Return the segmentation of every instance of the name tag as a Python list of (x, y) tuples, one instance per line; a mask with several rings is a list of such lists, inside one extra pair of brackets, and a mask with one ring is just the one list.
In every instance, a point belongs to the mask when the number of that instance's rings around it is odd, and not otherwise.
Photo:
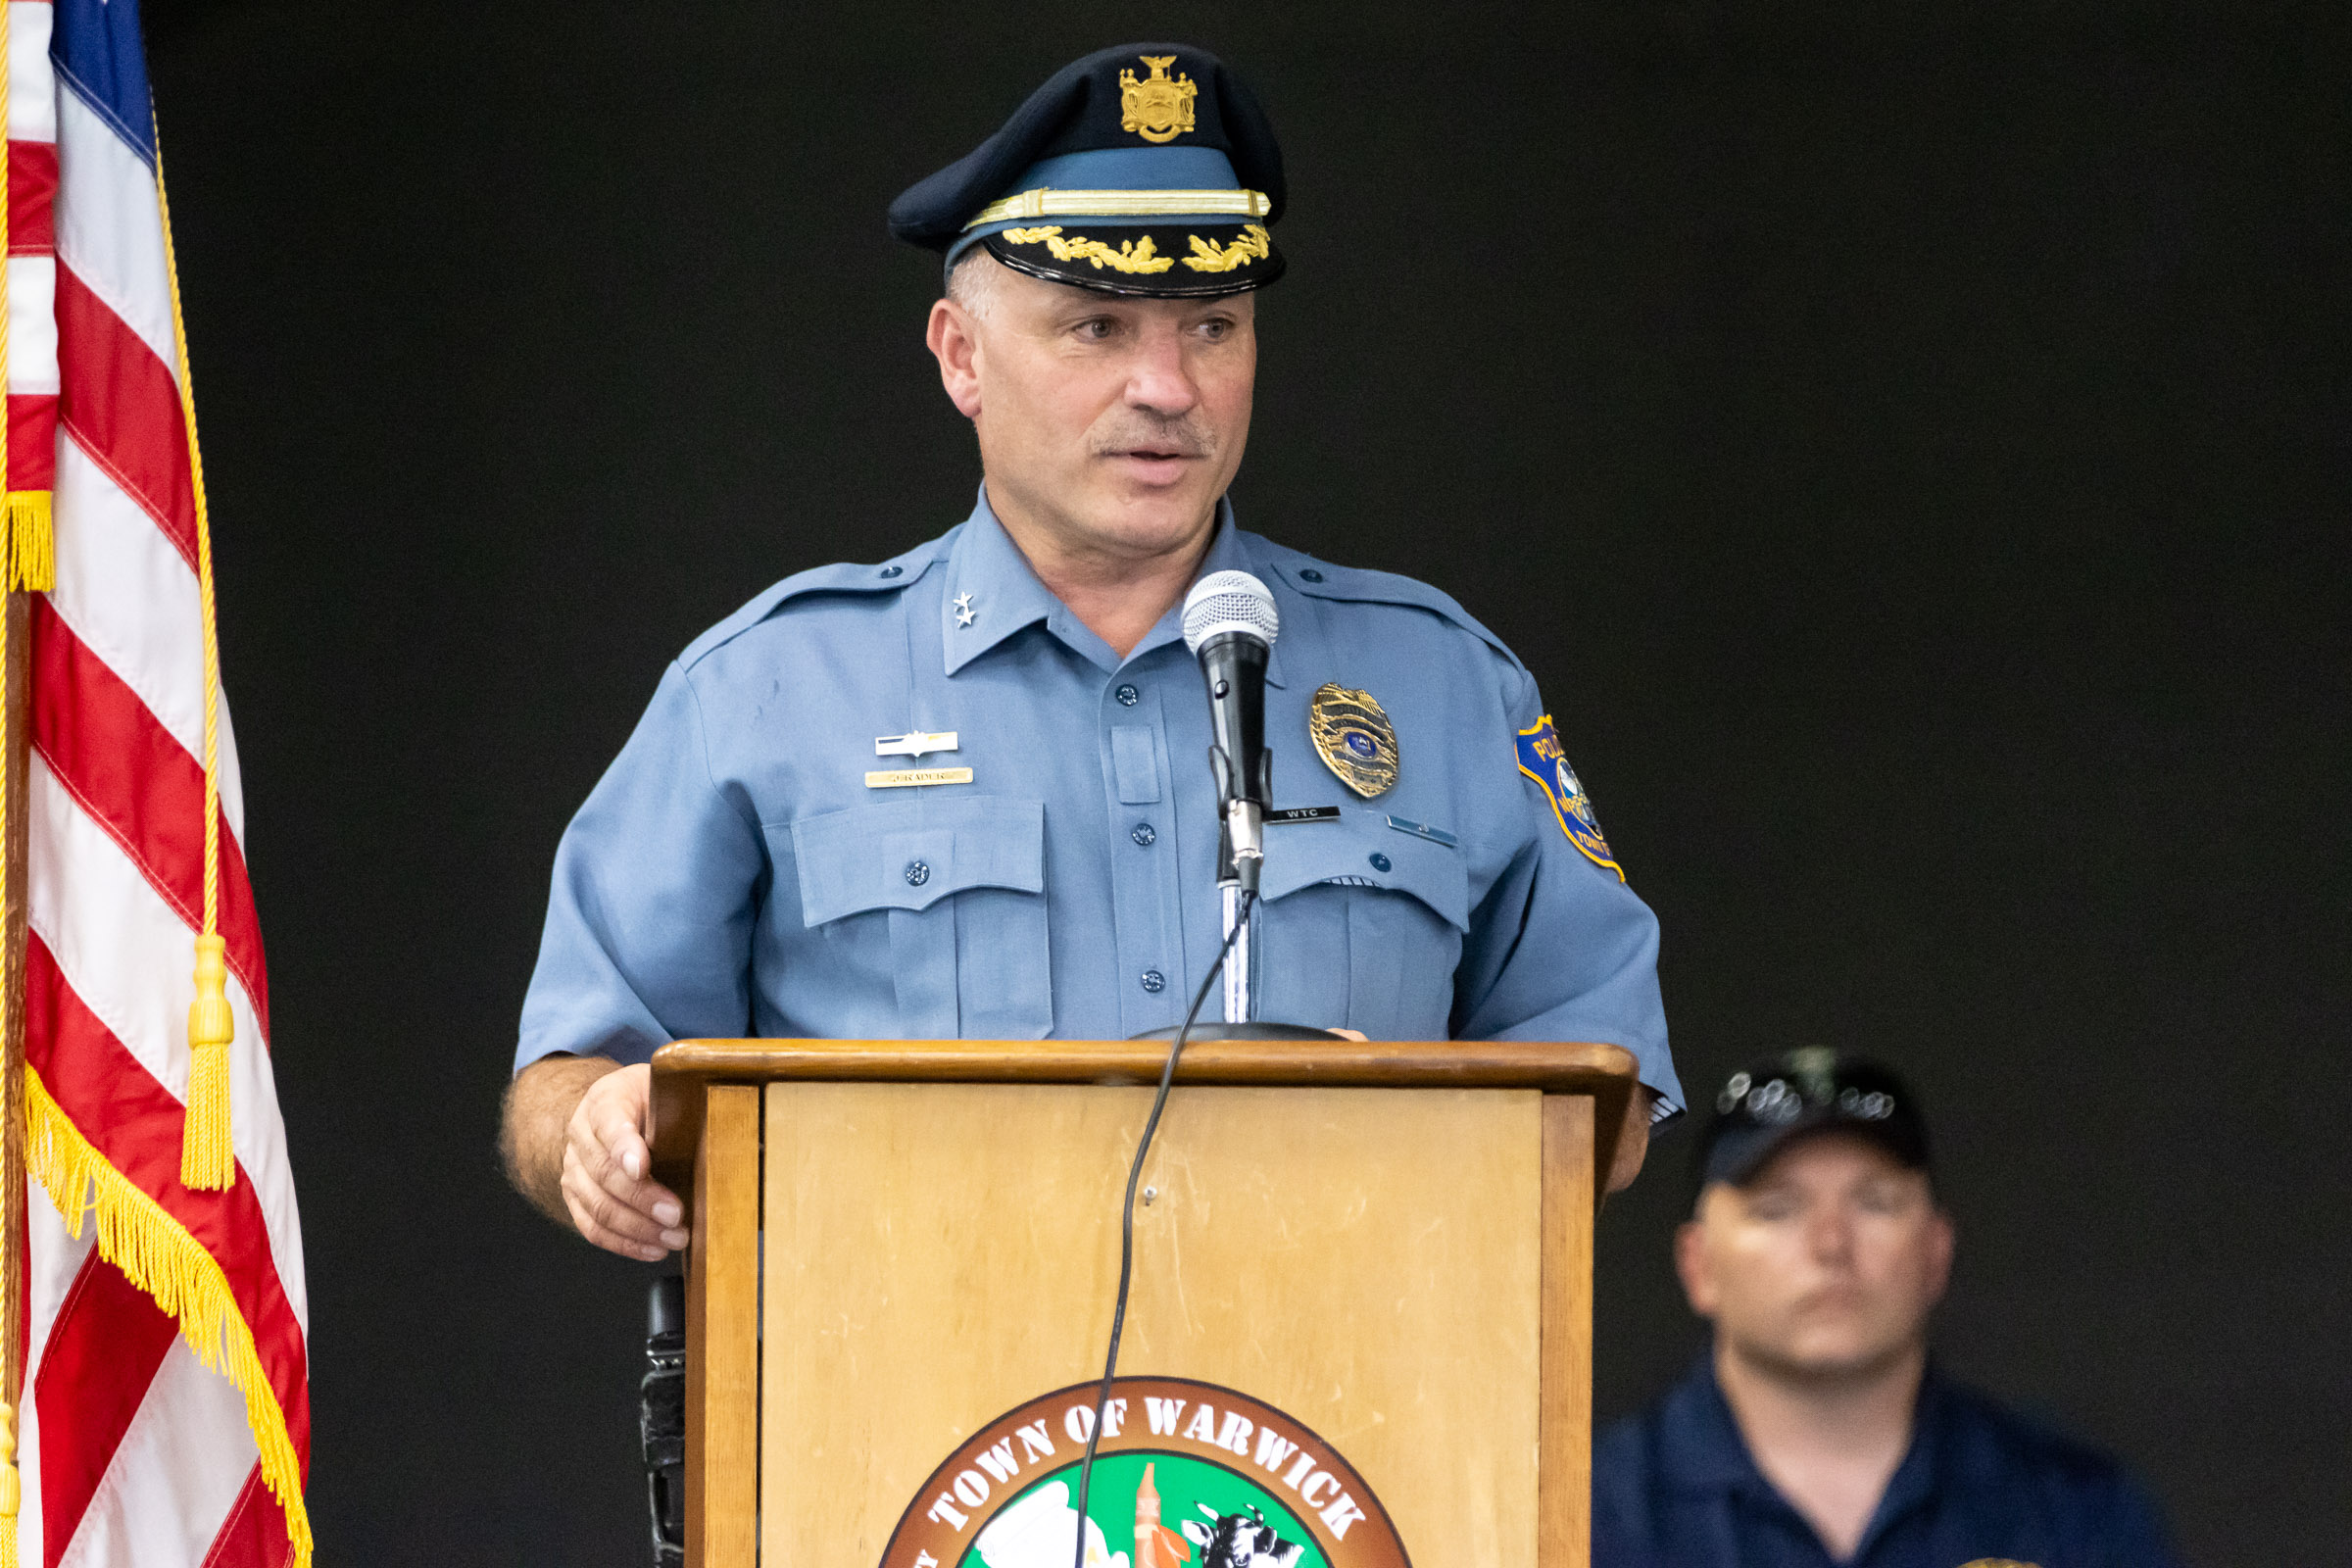
[(1335, 806), (1272, 809), (1265, 813), (1265, 825), (1334, 821), (1341, 820), (1341, 808)]
[(863, 777), (867, 788), (888, 788), (965, 784), (973, 782), (974, 774), (970, 767), (940, 768), (868, 771)]

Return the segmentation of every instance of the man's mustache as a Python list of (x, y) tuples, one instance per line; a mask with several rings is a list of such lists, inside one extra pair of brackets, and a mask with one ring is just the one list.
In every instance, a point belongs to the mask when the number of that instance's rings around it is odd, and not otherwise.
[(1091, 446), (1094, 456), (1111, 456), (1146, 450), (1188, 458), (1202, 458), (1211, 455), (1215, 444), (1207, 433), (1193, 425), (1189, 419), (1180, 418), (1163, 422), (1128, 425), (1098, 436)]

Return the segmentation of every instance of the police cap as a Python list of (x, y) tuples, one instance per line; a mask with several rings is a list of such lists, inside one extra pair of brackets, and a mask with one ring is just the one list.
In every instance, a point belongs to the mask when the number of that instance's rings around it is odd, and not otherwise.
[(1101, 51), (1065, 67), (1032, 94), (1001, 128), (963, 158), (910, 187), (892, 204), (888, 220), (894, 236), (943, 253), (950, 269), (975, 244), (1011, 269), (1048, 280), (1120, 295), (1199, 297), (1236, 293), (1272, 282), (1285, 268), (1269, 234), (1286, 199), (1280, 153), (1270, 122), (1248, 87), (1216, 56), (1187, 45), (1140, 43)]

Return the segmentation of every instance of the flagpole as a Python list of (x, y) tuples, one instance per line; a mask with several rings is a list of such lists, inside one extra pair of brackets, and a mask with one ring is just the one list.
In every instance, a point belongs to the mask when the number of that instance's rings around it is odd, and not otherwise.
[(27, 841), (25, 783), (29, 722), (29, 607), (27, 594), (11, 586), (0, 594), (0, 1566), (19, 1561), (17, 1532), (22, 1492), (16, 1453), (19, 1409), (24, 1370), (22, 1362), (25, 1197), (24, 1098), (24, 974)]
[[(17, 1446), (24, 1370), (21, 1353), (25, 1289), (25, 1169), (24, 964), (27, 845), (24, 780), (27, 753), (29, 611), (12, 515), (0, 520), (0, 1568), (17, 1568), (22, 1492)], [(0, 0), (0, 512), (7, 512), (10, 432), (6, 415), (8, 301), (8, 6)]]

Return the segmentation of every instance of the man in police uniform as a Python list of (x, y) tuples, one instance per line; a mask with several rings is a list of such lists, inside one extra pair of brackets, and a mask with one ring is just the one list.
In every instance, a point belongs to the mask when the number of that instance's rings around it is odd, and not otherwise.
[(1655, 976), (1655, 918), (1627, 888), (1525, 667), (1450, 598), (1414, 580), (1328, 564), (1240, 530), (1225, 497), (1248, 438), (1255, 364), (1254, 294), (1284, 270), (1270, 233), (1285, 201), (1279, 148), (1255, 98), (1214, 56), (1180, 45), (1135, 45), (1089, 56), (1054, 75), (975, 152), (904, 193), (890, 213), (895, 234), (945, 254), (948, 282), (927, 328), (949, 398), (977, 431), (985, 483), (968, 518), (940, 538), (885, 563), (826, 566), (785, 579), (699, 639), (668, 668), (641, 724), (564, 836), (507, 1109), (505, 1147), (517, 1186), (599, 1247), (652, 1260), (686, 1241), (678, 1200), (647, 1178), (648, 1057), (667, 1040), (695, 1036), (1120, 1038), (1175, 1024), (1220, 950), (1208, 704), (1178, 625), (1187, 588), (1205, 572), (1245, 569), (1270, 588), (1282, 622), (1266, 678), (1275, 806), (1296, 817), (1267, 831), (1258, 948), (1259, 1015), (1394, 1039), (1512, 1038), (1617, 1042), (1642, 1069), (1611, 1186), (1639, 1170), (1650, 1118), (1680, 1108)]
[(1714, 1347), (1658, 1404), (1605, 1433), (1595, 1447), (1592, 1568), (2171, 1568), (2175, 1561), (2152, 1506), (2111, 1458), (2031, 1423), (1938, 1375), (1928, 1356), (1927, 1322), (1948, 1280), (1955, 1234), (1931, 1186), (1927, 1130), (1908, 1088), (1886, 1070), (1814, 1047), (1755, 1065), (1727, 1082), (1699, 1151), (1702, 1188), (1691, 1219), (1677, 1232), (1676, 1262), (1692, 1308), (1714, 1325)]

